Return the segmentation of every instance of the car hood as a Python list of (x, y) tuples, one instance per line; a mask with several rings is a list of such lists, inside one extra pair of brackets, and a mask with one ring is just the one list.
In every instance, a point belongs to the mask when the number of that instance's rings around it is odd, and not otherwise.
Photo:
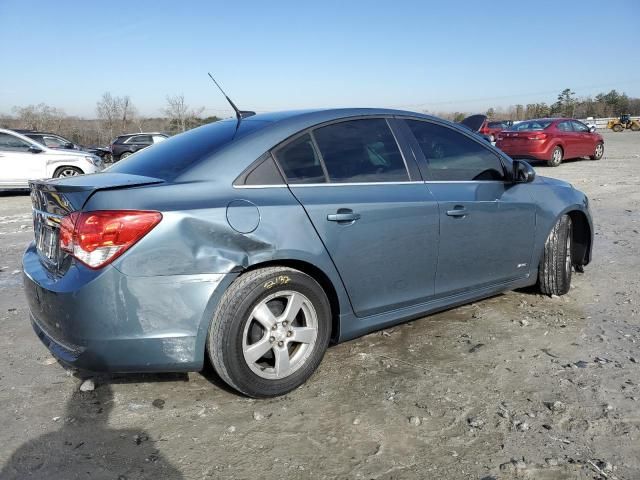
[(537, 178), (545, 184), (555, 186), (569, 188), (574, 188), (573, 185), (568, 182), (554, 178), (542, 176), (538, 176)]

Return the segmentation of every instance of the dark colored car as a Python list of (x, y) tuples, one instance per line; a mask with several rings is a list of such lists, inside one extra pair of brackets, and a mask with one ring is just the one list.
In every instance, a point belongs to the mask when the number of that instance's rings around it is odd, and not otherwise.
[(167, 134), (156, 133), (142, 133), (128, 134), (120, 135), (111, 142), (110, 149), (114, 163), (115, 162), (125, 158), (132, 154), (149, 146), (162, 142), (168, 138)]
[(486, 120), (478, 132), (483, 135), (491, 142), (496, 142), (497, 134), (504, 130), (511, 128), (512, 122), (510, 121), (490, 121)]
[(559, 166), (564, 159), (571, 159), (587, 157), (593, 160), (600, 160), (604, 153), (604, 141), (602, 136), (595, 132), (595, 127), (589, 127), (578, 120), (567, 118), (549, 118), (524, 121), (516, 124), (511, 128), (500, 133), (495, 145), (513, 158), (520, 158), (546, 161), (548, 165), (554, 167)]
[(31, 130), (16, 129), (15, 131), (22, 134), (47, 147), (55, 149), (84, 151), (98, 156), (104, 160), (111, 152), (107, 149), (98, 147), (84, 146), (73, 142), (57, 134), (48, 132), (42, 132)]
[(330, 110), (260, 114), (241, 120), (218, 121), (173, 137), (97, 174), (69, 179), (31, 182), (35, 240), (24, 253), (23, 264), (26, 294), (35, 331), (52, 353), (64, 363), (80, 369), (111, 372), (198, 371), (208, 359), (223, 380), (247, 396), (266, 397), (286, 393), (306, 381), (318, 366), (330, 341), (337, 342), (507, 290), (537, 284), (542, 293), (562, 295), (569, 290), (573, 268), (581, 270), (591, 259), (592, 225), (586, 196), (566, 182), (537, 176), (527, 162), (512, 160), (467, 128), (425, 115), (385, 109), (338, 109)]

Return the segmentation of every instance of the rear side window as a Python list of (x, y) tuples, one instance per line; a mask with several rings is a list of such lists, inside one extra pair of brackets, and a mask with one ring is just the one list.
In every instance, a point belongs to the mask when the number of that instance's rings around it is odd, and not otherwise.
[(23, 140), (19, 138), (9, 134), (5, 133), (0, 133), (0, 150), (9, 151), (28, 151), (30, 147), (30, 144)]
[(409, 181), (409, 176), (402, 155), (386, 120), (382, 119), (362, 119), (342, 122), (315, 129), (313, 133), (316, 140), (329, 177), (330, 182), (344, 183), (351, 182), (378, 182)]
[(451, 128), (424, 121), (406, 120), (407, 124), (415, 136), (424, 155), (428, 161), (431, 179), (438, 181), (475, 181), (504, 180), (505, 176), (503, 167), (499, 158), (482, 144)]
[(326, 181), (321, 162), (309, 134), (305, 134), (288, 143), (276, 151), (275, 155), (289, 183), (293, 184), (316, 183), (322, 183)]
[(558, 130), (566, 132), (572, 132), (573, 130), (570, 123), (571, 122), (565, 121), (557, 124), (557, 126)]

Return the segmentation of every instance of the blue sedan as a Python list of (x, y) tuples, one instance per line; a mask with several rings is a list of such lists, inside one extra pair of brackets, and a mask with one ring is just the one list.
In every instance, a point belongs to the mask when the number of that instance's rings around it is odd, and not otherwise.
[(580, 271), (590, 262), (593, 232), (587, 196), (566, 182), (537, 176), (526, 162), (513, 160), (464, 127), (417, 113), (380, 109), (337, 109), (263, 114), (213, 123), (190, 131), (139, 152), (99, 174), (31, 182), (35, 235), (23, 258), (26, 293), (35, 332), (61, 363), (83, 370), (111, 372), (199, 371), (207, 360), (230, 386), (253, 398), (281, 395), (304, 383), (317, 368), (330, 342), (345, 341), (372, 331), (514, 288), (536, 285), (544, 295), (562, 295), (569, 291), (573, 269)]

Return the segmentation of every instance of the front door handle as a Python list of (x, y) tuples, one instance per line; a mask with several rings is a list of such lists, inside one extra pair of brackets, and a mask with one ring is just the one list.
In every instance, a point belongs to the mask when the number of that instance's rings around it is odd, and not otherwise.
[(341, 223), (351, 223), (361, 218), (360, 214), (356, 213), (349, 209), (340, 209), (334, 214), (327, 214), (327, 221), (333, 221)]
[(457, 206), (452, 209), (453, 210), (449, 210), (445, 213), (449, 216), (456, 217), (465, 217), (468, 213), (468, 212), (465, 207), (461, 206)]

